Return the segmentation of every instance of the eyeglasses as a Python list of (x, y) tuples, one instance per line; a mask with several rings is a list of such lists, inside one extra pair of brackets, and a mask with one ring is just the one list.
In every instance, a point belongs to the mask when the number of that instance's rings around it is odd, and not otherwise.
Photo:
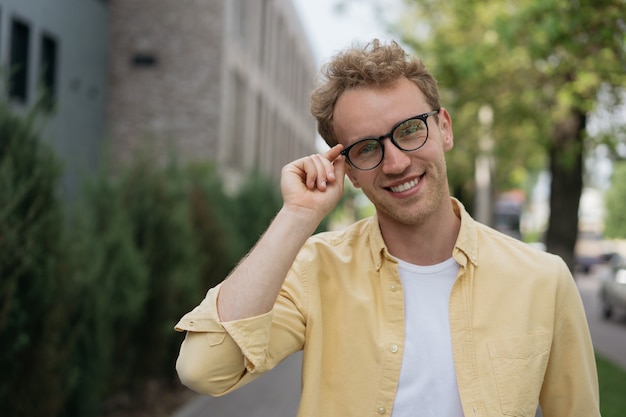
[(384, 156), (384, 146), (383, 142), (385, 138), (389, 138), (394, 145), (399, 149), (406, 152), (416, 151), (422, 147), (426, 142), (428, 138), (428, 126), (427, 121), (428, 117), (439, 113), (440, 108), (426, 113), (409, 118), (396, 124), (390, 132), (377, 138), (365, 138), (354, 143), (343, 150), (341, 154), (345, 156), (351, 165), (360, 170), (372, 170), (379, 166), (383, 160)]

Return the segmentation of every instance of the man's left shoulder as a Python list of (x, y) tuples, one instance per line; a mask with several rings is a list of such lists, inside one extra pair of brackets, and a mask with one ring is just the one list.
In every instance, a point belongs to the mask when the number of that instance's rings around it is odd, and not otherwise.
[(564, 268), (567, 269), (563, 260), (557, 255), (547, 252), (539, 245), (534, 245), (527, 243), (487, 226), (480, 224), (478, 228), (479, 232), (479, 244), (481, 256), (491, 257), (532, 269), (539, 268), (545, 269), (550, 267), (558, 269)]

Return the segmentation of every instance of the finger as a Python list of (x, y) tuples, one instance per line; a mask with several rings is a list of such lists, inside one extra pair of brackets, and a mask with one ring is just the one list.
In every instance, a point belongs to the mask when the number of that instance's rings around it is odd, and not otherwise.
[(319, 154), (315, 154), (310, 156), (309, 158), (312, 163), (313, 167), (307, 174), (307, 184), (311, 190), (317, 187), (320, 191), (324, 191), (327, 186), (328, 177), (328, 173), (330, 169), (330, 161)]
[(344, 159), (341, 153), (344, 148), (342, 144), (338, 144), (333, 147), (323, 154), (324, 158), (331, 163), (326, 165), (327, 171), (327, 182), (334, 182), (338, 177), (343, 178), (343, 171), (341, 174), (335, 173), (336, 169), (335, 162), (341, 159), (342, 160)]
[(344, 148), (342, 144), (337, 144), (331, 148), (323, 154), (325, 158), (332, 162), (339, 157), (341, 153)]
[(317, 169), (314, 157), (316, 155), (309, 155), (311, 156), (304, 157), (300, 160), (294, 162), (295, 165), (300, 167), (299, 168), (303, 182), (307, 189), (311, 190), (314, 189), (317, 181)]
[[(339, 159), (343, 159), (340, 154), (343, 149), (343, 145), (337, 145), (322, 154), (313, 154), (307, 157), (303, 158), (302, 163), (304, 174), (304, 181), (307, 188), (311, 190), (316, 188), (321, 191), (325, 191), (329, 182), (334, 182), (338, 176), (335, 172), (335, 166), (332, 164)], [(343, 175), (343, 170), (341, 173), (341, 178)]]

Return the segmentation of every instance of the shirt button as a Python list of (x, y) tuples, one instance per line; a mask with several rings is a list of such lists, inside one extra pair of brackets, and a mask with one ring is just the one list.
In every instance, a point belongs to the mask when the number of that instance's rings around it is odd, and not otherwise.
[(397, 353), (399, 350), (399, 348), (397, 344), (392, 344), (390, 348), (390, 351), (393, 353)]
[(390, 290), (393, 292), (396, 292), (397, 288), (395, 284), (393, 284), (390, 286)]
[(189, 321), (189, 323), (188, 323), (190, 327), (192, 327), (196, 324), (195, 323), (194, 321)]
[(382, 406), (378, 408), (377, 411), (378, 413), (382, 415), (383, 413), (384, 415), (386, 411), (385, 407), (382, 407)]

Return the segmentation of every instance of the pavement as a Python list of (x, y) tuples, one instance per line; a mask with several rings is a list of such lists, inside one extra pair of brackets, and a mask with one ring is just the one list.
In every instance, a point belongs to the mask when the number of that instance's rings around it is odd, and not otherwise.
[[(234, 392), (222, 397), (199, 396), (178, 410), (172, 417), (296, 417), (299, 402), (301, 377), (301, 353), (291, 356), (265, 376)], [(595, 352), (626, 370), (626, 314), (607, 320), (602, 318), (598, 293), (600, 285), (600, 278), (604, 265), (594, 266), (589, 274), (576, 273), (575, 277), (585, 308)]]
[(600, 276), (608, 266), (604, 265), (597, 265), (592, 269), (590, 274), (576, 274), (576, 281), (584, 304), (590, 331), (594, 347), (596, 353), (626, 370), (626, 314), (620, 314), (608, 320), (602, 318), (601, 309), (601, 303), (599, 295), (601, 280)]

